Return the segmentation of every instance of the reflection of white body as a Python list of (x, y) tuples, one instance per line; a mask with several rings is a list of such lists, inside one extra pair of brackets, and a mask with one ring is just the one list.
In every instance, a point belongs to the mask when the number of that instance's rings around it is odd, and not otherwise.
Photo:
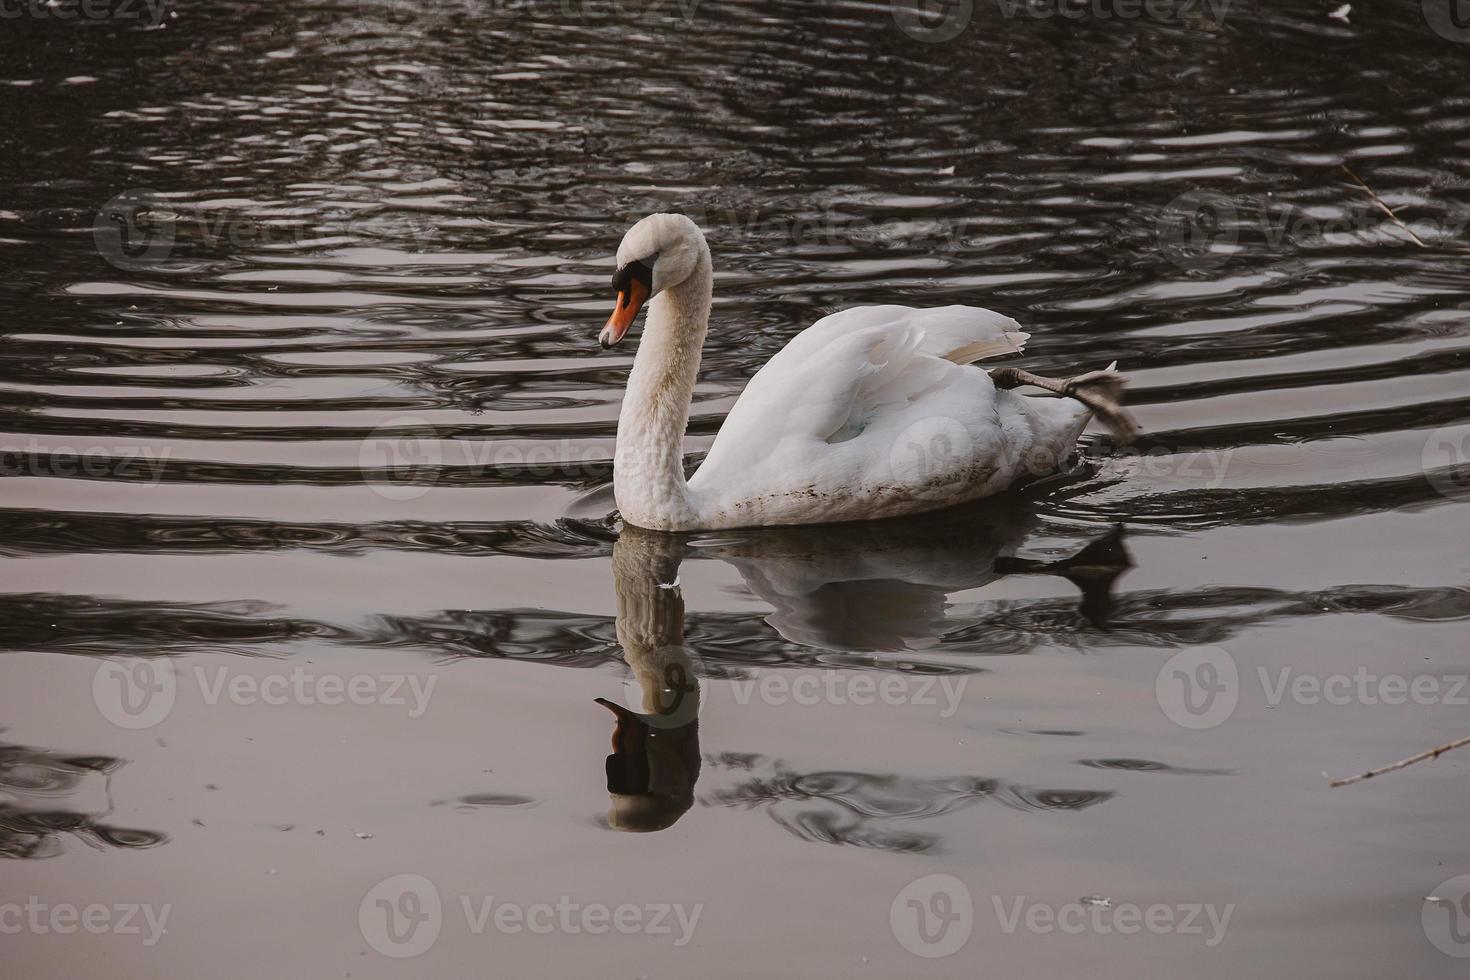
[(983, 585), (996, 578), (996, 560), (1020, 545), (1034, 519), (1029, 509), (1005, 499), (979, 513), (976, 506), (940, 515), (835, 528), (794, 528), (749, 531), (723, 538), (695, 552), (724, 560), (738, 570), (752, 593), (774, 608), (766, 621), (789, 641), (808, 646), (842, 651), (923, 649), (935, 645), (944, 631), (949, 595)]
[(693, 538), (625, 526), (612, 552), (618, 602), (616, 633), (637, 684), (641, 713), (599, 698), (618, 718), (607, 763), (610, 826), (617, 830), (652, 831), (668, 828), (691, 807), (701, 762), (699, 747), (700, 670), (684, 643), (684, 601), (677, 583), (682, 556), (719, 558), (737, 568), (752, 591), (775, 609), (766, 621), (790, 642), (835, 651), (898, 651), (932, 646), (944, 633), (946, 599), (954, 592), (982, 585), (1010, 571), (1064, 574), (1105, 602), (1108, 585), (1130, 564), (1118, 530), (1060, 562), (1029, 562), (1008, 557), (1035, 521), (1029, 506), (1004, 497), (992, 506), (848, 527), (760, 529)]
[(973, 361), (1020, 352), (1026, 337), (1014, 320), (987, 310), (960, 306), (923, 310), (894, 306), (855, 308), (824, 318), (793, 339), (754, 376), (730, 413), (703, 464), (686, 483), (680, 450), (708, 323), (713, 280), (709, 250), (696, 224), (680, 215), (653, 215), (638, 223), (623, 240), (618, 256), (619, 303), (602, 337), (606, 345), (622, 339), (644, 299), (651, 297), (648, 318), (620, 415), (615, 466), (615, 497), (625, 520), (642, 527), (681, 530), (830, 523), (891, 517), (933, 510), (994, 494), (1026, 475), (1049, 471), (1068, 456), (1091, 415), (1086, 401), (1110, 417), (1122, 379), (1108, 370), (1064, 383), (1013, 374), (1009, 384), (1046, 384), (1081, 400), (1033, 398), (1002, 389)]

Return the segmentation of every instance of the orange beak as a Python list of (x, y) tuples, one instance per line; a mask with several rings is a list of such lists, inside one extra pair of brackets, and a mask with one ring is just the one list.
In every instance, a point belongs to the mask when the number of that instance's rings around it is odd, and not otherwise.
[(615, 309), (598, 337), (602, 348), (610, 348), (621, 341), (649, 296), (649, 288), (636, 278), (629, 280), (625, 289), (619, 291)]

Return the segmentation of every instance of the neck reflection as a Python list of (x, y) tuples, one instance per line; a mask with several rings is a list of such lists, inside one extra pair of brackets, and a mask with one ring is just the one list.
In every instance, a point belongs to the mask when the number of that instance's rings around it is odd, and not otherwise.
[(700, 681), (684, 642), (684, 602), (677, 580), (683, 543), (679, 537), (628, 526), (614, 547), (613, 564), (618, 609), (615, 631), (642, 695), (638, 711), (602, 698), (596, 699), (617, 717), (610, 754), (606, 761), (607, 787), (611, 800), (607, 823), (615, 830), (643, 832), (667, 829), (691, 808), (700, 767), (699, 731)]
[[(635, 703), (625, 706), (603, 698), (596, 699), (617, 718), (605, 767), (610, 804), (608, 826), (621, 831), (644, 832), (668, 829), (692, 807), (701, 765), (699, 722), (705, 662), (685, 645), (685, 606), (678, 576), (683, 557), (718, 558), (737, 570), (751, 592), (774, 609), (765, 622), (786, 640), (807, 648), (845, 653), (914, 651), (940, 645), (946, 635), (950, 595), (1013, 574), (1060, 575), (1082, 590), (1081, 610), (1095, 626), (1104, 626), (1111, 609), (1113, 583), (1132, 564), (1120, 529), (1114, 529), (1070, 557), (1052, 561), (1015, 558), (1013, 554), (1037, 523), (1034, 511), (1026, 502), (989, 501), (985, 507), (867, 525), (757, 530), (690, 537), (625, 526), (612, 552), (617, 602), (616, 634), (636, 683)], [(712, 663), (721, 675), (742, 665)]]

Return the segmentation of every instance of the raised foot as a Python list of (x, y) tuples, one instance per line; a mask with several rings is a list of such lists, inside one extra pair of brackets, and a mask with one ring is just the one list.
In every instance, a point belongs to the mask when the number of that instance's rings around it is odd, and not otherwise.
[(1132, 416), (1122, 405), (1123, 392), (1127, 384), (1126, 377), (1111, 368), (1087, 373), (1064, 379), (1046, 378), (1014, 367), (1003, 367), (991, 371), (991, 377), (997, 388), (1008, 389), (1024, 386), (1032, 386), (1078, 400), (1090, 408), (1100, 423), (1107, 427), (1119, 445), (1127, 445), (1136, 438), (1139, 428)]

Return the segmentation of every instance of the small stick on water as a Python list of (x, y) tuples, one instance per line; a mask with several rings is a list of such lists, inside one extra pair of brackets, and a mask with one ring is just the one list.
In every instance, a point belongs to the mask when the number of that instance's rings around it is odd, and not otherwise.
[(1470, 744), (1470, 736), (1438, 746), (1433, 749), (1406, 759), (1352, 777), (1330, 781), (1330, 786), (1334, 788), (1360, 782), (1391, 771), (1402, 769), (1419, 762), (1433, 759), (1451, 750)]
[(1386, 203), (1369, 187), (1364, 180), (1345, 164), (1341, 164), (1341, 169), (1360, 185), (1376, 205), (1380, 209), (1420, 247), (1427, 249), (1431, 247), (1422, 240), (1408, 225), (1404, 223)]

